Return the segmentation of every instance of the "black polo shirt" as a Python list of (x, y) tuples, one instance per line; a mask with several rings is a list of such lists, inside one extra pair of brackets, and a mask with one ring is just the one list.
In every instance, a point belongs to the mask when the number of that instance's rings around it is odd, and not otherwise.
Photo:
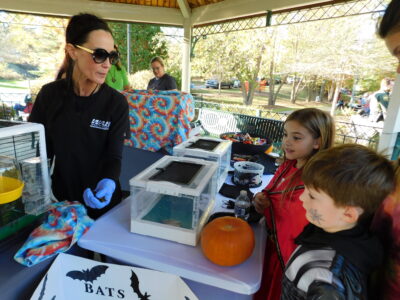
[(50, 158), (55, 157), (55, 166), (52, 178), (52, 190), (58, 200), (77, 200), (83, 203), (83, 191), (87, 188), (95, 189), (98, 182), (104, 178), (111, 178), (118, 184), (111, 203), (103, 209), (98, 210), (87, 208), (90, 216), (95, 218), (102, 214), (120, 201), (121, 195), (119, 184), (119, 179), (121, 164), (123, 141), (129, 125), (128, 118), (128, 105), (123, 95), (103, 83), (97, 93), (86, 97), (81, 97), (69, 90), (66, 81), (62, 79), (43, 86), (36, 99), (29, 121), (43, 124), (45, 128), (47, 153)]
[(177, 89), (177, 85), (175, 80), (174, 77), (171, 76), (166, 73), (160, 78), (154, 78), (150, 80), (148, 86), (147, 85), (147, 90), (151, 89), (158, 90), (172, 90)]

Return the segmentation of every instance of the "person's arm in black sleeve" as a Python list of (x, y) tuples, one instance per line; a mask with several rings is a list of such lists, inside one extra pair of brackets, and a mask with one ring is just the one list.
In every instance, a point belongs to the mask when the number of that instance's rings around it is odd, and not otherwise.
[[(46, 103), (46, 99), (48, 98), (46, 91), (42, 88), (39, 92), (36, 98), (31, 112), (28, 118), (28, 122), (41, 123), (45, 128), (45, 135), (47, 154), (47, 158), (53, 158), (53, 153), (51, 141), (49, 137), (49, 133), (47, 115), (47, 110), (52, 109), (49, 107), (49, 103)], [(36, 150), (39, 151), (39, 146)], [(39, 155), (39, 152), (36, 154)]]
[(336, 288), (332, 285), (325, 282), (318, 281), (314, 281), (309, 287), (307, 293), (306, 299), (309, 300), (344, 300), (346, 299), (344, 295)]
[(103, 168), (101, 178), (108, 178), (112, 179), (117, 182), (119, 178), (120, 174), (121, 166), (122, 152), (124, 140), (129, 124), (128, 116), (129, 112), (128, 105), (124, 97), (121, 94), (117, 96), (121, 98), (121, 99), (113, 114), (109, 134), (107, 146), (105, 152)]
[(153, 89), (152, 88), (152, 83), (154, 79), (150, 79), (149, 84), (148, 82), (147, 90)]
[(45, 106), (43, 102), (44, 102), (44, 94), (43, 89), (41, 89), (38, 94), (34, 103), (33, 106), (32, 110), (28, 118), (28, 122), (33, 122), (38, 123), (45, 124)]

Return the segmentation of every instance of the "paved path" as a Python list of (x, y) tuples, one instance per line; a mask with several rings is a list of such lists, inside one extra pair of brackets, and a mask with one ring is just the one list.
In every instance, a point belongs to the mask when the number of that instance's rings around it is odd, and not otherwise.
[(26, 95), (30, 93), (29, 89), (12, 88), (0, 87), (0, 102), (2, 102), (8, 105), (14, 104), (17, 103), (24, 104), (24, 100)]

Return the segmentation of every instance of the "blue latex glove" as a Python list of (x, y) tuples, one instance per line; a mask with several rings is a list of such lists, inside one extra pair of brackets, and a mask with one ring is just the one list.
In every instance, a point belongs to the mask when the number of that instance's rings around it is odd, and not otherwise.
[[(115, 190), (116, 186), (115, 181), (111, 179), (106, 178), (99, 181), (94, 192), (95, 192), (95, 196), (90, 188), (88, 188), (84, 191), (83, 196), (85, 204), (90, 207), (96, 209), (101, 209), (108, 205), (110, 203), (113, 193)], [(103, 201), (99, 200), (102, 199)]]

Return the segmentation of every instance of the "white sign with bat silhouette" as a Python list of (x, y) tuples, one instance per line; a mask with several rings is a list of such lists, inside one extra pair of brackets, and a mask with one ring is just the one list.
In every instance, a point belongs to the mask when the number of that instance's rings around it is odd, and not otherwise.
[(151, 270), (134, 267), (116, 265), (100, 262), (66, 254), (60, 254), (53, 263), (51, 267), (36, 289), (30, 300), (41, 300), (100, 299), (159, 300), (171, 299), (178, 300), (199, 300), (179, 276), (174, 275)]

